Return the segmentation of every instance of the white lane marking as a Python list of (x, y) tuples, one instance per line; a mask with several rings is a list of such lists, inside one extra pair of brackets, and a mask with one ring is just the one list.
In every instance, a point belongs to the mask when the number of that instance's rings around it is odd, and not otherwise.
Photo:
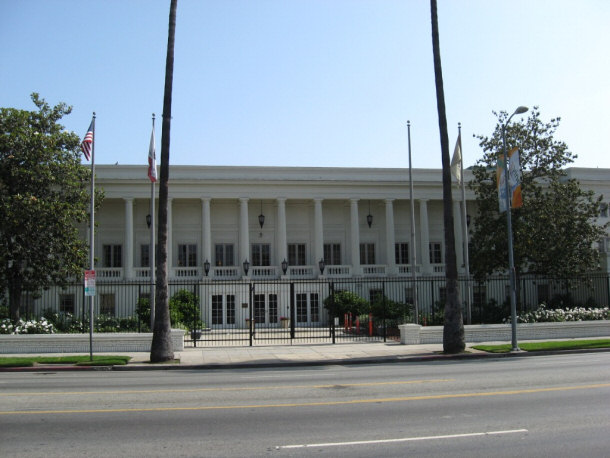
[(495, 431), (470, 433), (447, 435), (429, 436), (405, 438), (387, 439), (360, 441), (341, 442), (329, 443), (307, 444), (277, 446), (276, 449), (294, 449), (299, 448), (322, 447), (348, 446), (355, 445), (362, 445), (379, 444), (403, 442), (446, 439), (461, 438), (495, 435), (521, 433), (529, 432), (527, 429), (519, 429), (515, 430)]

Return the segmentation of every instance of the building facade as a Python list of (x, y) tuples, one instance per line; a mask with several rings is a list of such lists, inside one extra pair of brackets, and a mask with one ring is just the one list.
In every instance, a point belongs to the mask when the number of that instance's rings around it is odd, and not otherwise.
[[(392, 299), (404, 303), (413, 303), (413, 278), (437, 278), (438, 282), (418, 294), (418, 302), (429, 310), (444, 297), (444, 233), (441, 170), (417, 169), (413, 171), (413, 199), (411, 203), (408, 169), (280, 167), (238, 167), (172, 166), (170, 170), (168, 216), (168, 260), (169, 282), (188, 282), (202, 301), (204, 322), (214, 325), (245, 324), (245, 319), (252, 316), (247, 303), (254, 302), (254, 315), (258, 322), (277, 323), (289, 313), (288, 304), (297, 298), (299, 322), (324, 324), (328, 318), (322, 303), (329, 292), (325, 282), (371, 279), (369, 286), (360, 285), (358, 293), (369, 300), (384, 289), (376, 281), (387, 280), (392, 282)], [(104, 190), (105, 197), (96, 216), (95, 255), (99, 296), (96, 313), (120, 315), (133, 314), (139, 298), (149, 294), (151, 225), (158, 221), (151, 221), (151, 185), (144, 166), (122, 165), (97, 165), (96, 185)], [(472, 191), (466, 189), (466, 211), (462, 212), (461, 192), (454, 183), (453, 203), (458, 272), (465, 275), (465, 237), (462, 230), (464, 213), (467, 225), (476, 224), (476, 205)], [(598, 195), (610, 196), (610, 169), (567, 169), (568, 177), (578, 179), (584, 189), (591, 189)], [(75, 311), (85, 302), (80, 291), (58, 291), (55, 296), (36, 308), (52, 305), (61, 311)], [(483, 302), (495, 296), (499, 304), (506, 299), (505, 287), (493, 294), (488, 286), (479, 286), (471, 300)], [(608, 272), (610, 239), (604, 239), (599, 247), (603, 254), (601, 270)], [(550, 286), (537, 285), (535, 301), (553, 293)], [(126, 295), (116, 294), (117, 284), (138, 286)], [(605, 223), (609, 216), (605, 204), (598, 222)], [(299, 282), (299, 292), (290, 291), (289, 283)], [(257, 283), (254, 298), (249, 297), (252, 283)], [(465, 169), (466, 182), (473, 176)], [(83, 238), (88, 228), (82, 227)], [(412, 216), (415, 230), (412, 235)]]

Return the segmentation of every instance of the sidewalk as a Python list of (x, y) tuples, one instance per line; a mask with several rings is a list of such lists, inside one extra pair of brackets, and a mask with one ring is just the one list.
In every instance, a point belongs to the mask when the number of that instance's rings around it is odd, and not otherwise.
[[(194, 369), (212, 369), (305, 366), (343, 364), (366, 364), (400, 362), (417, 362), (437, 360), (484, 358), (500, 358), (510, 356), (538, 355), (542, 352), (492, 354), (472, 349), (470, 345), (479, 345), (484, 343), (467, 344), (465, 352), (457, 355), (444, 355), (442, 344), (404, 345), (393, 342), (391, 343), (350, 343), (328, 344), (279, 345), (244, 347), (208, 347), (186, 348), (182, 351), (175, 351), (175, 361), (157, 364), (150, 364), (150, 353), (146, 352), (127, 353), (113, 352), (112, 355), (126, 355), (132, 358), (126, 366), (113, 366), (112, 370), (126, 371), (133, 370)], [(19, 368), (20, 371), (45, 370), (73, 370), (77, 366), (45, 365), (32, 368)], [(36, 354), (18, 354), (1, 356), (65, 356), (69, 354), (55, 354), (40, 353)], [(544, 354), (575, 353), (581, 350), (565, 350), (567, 351), (544, 352)], [(504, 344), (508, 342), (487, 342), (484, 344)], [(97, 370), (108, 370), (109, 368), (93, 367)], [(91, 368), (77, 367), (82, 370)], [(610, 349), (601, 349), (601, 351), (610, 351)], [(588, 352), (596, 350), (582, 350)]]

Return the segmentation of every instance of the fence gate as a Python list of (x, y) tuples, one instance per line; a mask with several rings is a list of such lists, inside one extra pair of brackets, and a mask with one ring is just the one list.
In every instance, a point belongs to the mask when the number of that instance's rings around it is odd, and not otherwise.
[(384, 324), (384, 320), (374, 321), (372, 315), (357, 315), (353, 313), (332, 316), (332, 298), (335, 288), (334, 283), (315, 281), (285, 282), (225, 282), (203, 283), (200, 288), (200, 298), (201, 316), (205, 326), (191, 332), (185, 338), (185, 346), (231, 346), (286, 345), (314, 343), (331, 343), (360, 340), (375, 341), (384, 341), (388, 338), (396, 338), (397, 334)]

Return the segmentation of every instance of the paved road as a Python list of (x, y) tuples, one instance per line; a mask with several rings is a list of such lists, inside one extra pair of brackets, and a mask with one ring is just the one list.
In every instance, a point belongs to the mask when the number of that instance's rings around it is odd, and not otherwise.
[(610, 456), (610, 353), (589, 354), (359, 366), (329, 366), (302, 368), (195, 371), (1, 373), (0, 378), (0, 456), (307, 456), (467, 456), (471, 457), (534, 456)]

